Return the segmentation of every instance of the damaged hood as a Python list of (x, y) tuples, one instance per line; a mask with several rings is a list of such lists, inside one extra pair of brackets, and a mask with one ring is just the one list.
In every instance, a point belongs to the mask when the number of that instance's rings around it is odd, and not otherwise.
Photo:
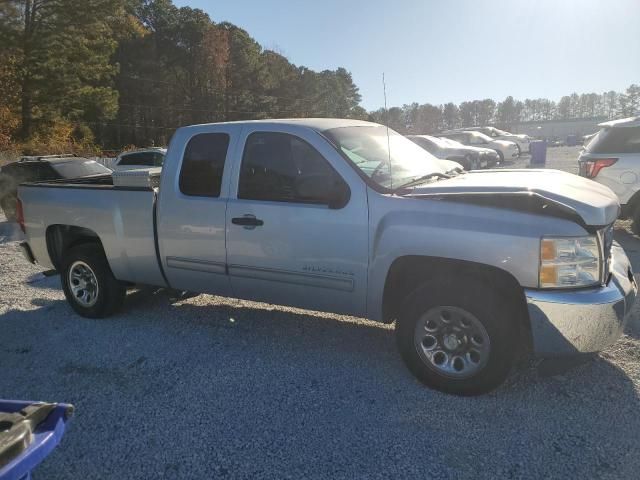
[[(421, 185), (411, 190), (409, 196), (442, 198), (451, 196), (453, 200), (463, 200), (473, 204), (475, 199), (497, 199), (501, 197), (536, 197), (563, 210), (573, 212), (588, 226), (604, 226), (613, 223), (619, 215), (620, 206), (617, 196), (607, 187), (579, 176), (556, 170), (536, 169), (506, 170), (494, 170), (476, 171), (457, 176), (453, 178), (440, 180), (426, 185)], [(504, 201), (504, 208), (513, 208), (509, 201)]]

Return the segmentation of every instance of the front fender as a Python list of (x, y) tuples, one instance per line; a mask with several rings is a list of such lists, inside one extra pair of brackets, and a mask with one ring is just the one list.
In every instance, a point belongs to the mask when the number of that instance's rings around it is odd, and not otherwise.
[(369, 292), (367, 304), (368, 317), (377, 320), (382, 319), (382, 299), (388, 271), (395, 260), (404, 256), (422, 256), (465, 261), (493, 267), (509, 273), (524, 288), (537, 288), (540, 237), (544, 235), (580, 235), (585, 233), (583, 228), (568, 220), (508, 210), (433, 199), (413, 199), (373, 194), (370, 199), (370, 253)]

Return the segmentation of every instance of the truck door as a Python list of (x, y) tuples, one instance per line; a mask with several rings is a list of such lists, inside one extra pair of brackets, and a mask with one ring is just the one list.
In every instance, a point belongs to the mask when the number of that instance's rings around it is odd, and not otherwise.
[(232, 156), (232, 142), (241, 128), (233, 125), (218, 125), (178, 130), (171, 143), (184, 145), (184, 149), (170, 149), (168, 153), (171, 157), (165, 163), (158, 203), (157, 226), (159, 250), (165, 274), (171, 286), (176, 289), (227, 296), (231, 294), (230, 284), (226, 269), (225, 235), (226, 209), (230, 171), (228, 158)]
[(364, 183), (334, 148), (318, 133), (310, 129), (288, 125), (255, 125), (244, 126), (238, 149), (243, 148), (241, 162), (233, 166), (232, 191), (227, 208), (227, 259), (233, 292), (236, 297), (317, 310), (358, 315), (365, 314), (368, 259), (368, 213), (366, 187)]

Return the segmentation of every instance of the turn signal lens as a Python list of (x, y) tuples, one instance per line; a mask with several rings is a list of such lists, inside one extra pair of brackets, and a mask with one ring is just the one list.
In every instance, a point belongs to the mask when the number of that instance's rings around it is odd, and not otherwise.
[(558, 271), (556, 265), (543, 265), (540, 270), (540, 285), (557, 284), (558, 282)]
[(555, 243), (553, 240), (543, 239), (541, 245), (541, 260), (554, 260), (557, 255)]

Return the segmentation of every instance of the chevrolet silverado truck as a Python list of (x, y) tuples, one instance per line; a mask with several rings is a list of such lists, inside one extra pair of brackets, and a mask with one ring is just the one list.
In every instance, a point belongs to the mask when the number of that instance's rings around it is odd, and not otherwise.
[(433, 388), (460, 395), (482, 394), (502, 384), (518, 355), (532, 351), (541, 356), (573, 355), (601, 350), (616, 341), (623, 329), (638, 290), (624, 250), (614, 242), (612, 226), (619, 213), (619, 202), (609, 188), (578, 176), (553, 170), (489, 170), (449, 175), (437, 159), (411, 141), (381, 125), (354, 120), (298, 119), (196, 125), (177, 129), (170, 145), (159, 181), (129, 185), (113, 176), (22, 184), (19, 188), (18, 218), (27, 239), (21, 246), (27, 259), (60, 273), (63, 290), (71, 307), (84, 317), (106, 317), (121, 308), (128, 286), (150, 285), (188, 292), (205, 293), (362, 317), (395, 325), (397, 344), (407, 366), (418, 379)]

